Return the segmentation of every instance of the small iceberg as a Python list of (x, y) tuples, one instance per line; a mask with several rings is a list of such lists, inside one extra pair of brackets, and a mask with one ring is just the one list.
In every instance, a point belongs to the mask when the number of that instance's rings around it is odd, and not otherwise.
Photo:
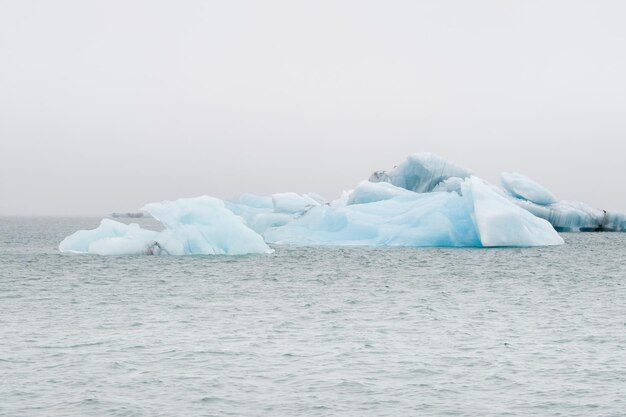
[(271, 253), (272, 249), (267, 245), (261, 236), (245, 225), (242, 219), (226, 208), (221, 200), (206, 196), (190, 198), (148, 204), (142, 209), (164, 225), (165, 229), (159, 232), (142, 229), (136, 224), (127, 225), (113, 220), (106, 219), (102, 220), (100, 226), (94, 230), (78, 231), (64, 239), (59, 246), (60, 252), (85, 253), (104, 255), (138, 255), (142, 254), (157, 255), (163, 254), (176, 255), (198, 255), (203, 254), (238, 255), (252, 253)]
[(244, 194), (230, 202), (207, 196), (146, 204), (142, 210), (163, 224), (163, 231), (146, 230), (135, 224), (129, 225), (105, 218), (97, 229), (78, 231), (64, 239), (59, 246), (61, 252), (107, 255), (203, 255), (210, 254), (235, 255), (273, 252), (269, 245), (403, 246), (424, 247), (430, 246), (453, 247), (522, 247), (560, 245), (564, 241), (556, 231), (626, 231), (626, 215), (594, 209), (582, 203), (559, 201), (551, 191), (529, 178), (517, 173), (502, 173), (501, 188), (482, 180), (470, 171), (431, 153), (415, 153), (390, 171), (379, 171), (335, 200), (327, 201), (315, 194), (280, 193), (269, 196)]

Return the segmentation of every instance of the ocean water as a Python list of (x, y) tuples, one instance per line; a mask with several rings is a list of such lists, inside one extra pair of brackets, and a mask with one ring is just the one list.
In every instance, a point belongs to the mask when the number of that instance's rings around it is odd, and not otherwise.
[(273, 255), (177, 257), (106, 257), (60, 254), (57, 249), (60, 239), (78, 229), (96, 227), (99, 219), (77, 218), (0, 218), (0, 416), (530, 416), (626, 416), (626, 234), (564, 234), (565, 246), (525, 249), (365, 248), (278, 248)]

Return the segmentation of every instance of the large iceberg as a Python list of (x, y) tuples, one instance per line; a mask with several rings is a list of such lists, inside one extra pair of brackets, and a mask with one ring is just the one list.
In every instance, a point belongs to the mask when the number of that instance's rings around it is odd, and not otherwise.
[[(514, 204), (536, 216), (549, 222), (556, 230), (564, 232), (593, 231), (626, 231), (626, 214), (611, 212), (594, 208), (582, 202), (559, 201), (553, 193), (543, 186), (522, 174), (504, 172), (501, 176), (502, 189), (489, 185), (497, 194), (501, 194)], [(434, 191), (458, 191), (462, 180), (472, 173), (468, 170), (457, 166), (436, 155), (429, 153), (418, 153), (410, 156), (403, 163), (389, 171), (380, 171), (373, 174), (369, 181), (383, 181), (410, 190), (423, 192)]]
[(556, 245), (564, 243), (557, 231), (626, 231), (626, 215), (595, 209), (582, 203), (559, 201), (553, 193), (538, 183), (518, 173), (502, 173), (500, 188), (473, 175), (470, 171), (431, 153), (416, 153), (392, 170), (375, 172), (368, 181), (363, 181), (354, 189), (329, 202), (315, 194), (280, 193), (269, 196), (244, 194), (234, 200), (224, 201), (209, 196), (147, 204), (143, 209), (164, 225), (161, 231), (145, 230), (135, 224), (128, 225), (105, 218), (97, 229), (79, 231), (64, 239), (59, 247), (62, 252), (89, 253), (104, 255), (143, 254), (168, 254), (172, 255), (269, 253), (273, 250), (268, 245), (440, 246), (455, 247), (522, 247)]
[(415, 193), (384, 183), (361, 183), (351, 194), (346, 205), (334, 207), (326, 205), (313, 208), (304, 215), (282, 226), (268, 228), (263, 234), (267, 242), (275, 244), (316, 245), (427, 246), (474, 247), (558, 245), (564, 241), (547, 221), (538, 218), (513, 204), (477, 177), (469, 177), (461, 183), (461, 193), (449, 192)]

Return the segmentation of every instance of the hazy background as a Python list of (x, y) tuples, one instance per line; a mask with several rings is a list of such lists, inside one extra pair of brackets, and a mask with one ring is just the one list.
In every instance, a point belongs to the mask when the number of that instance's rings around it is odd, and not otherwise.
[(561, 198), (582, 200), (600, 208), (626, 211), (625, 173), (626, 123), (626, 2), (620, 1), (248, 1), (0, 1), (0, 214), (96, 214), (137, 209), (146, 202), (205, 194), (227, 197), (244, 192), (314, 191), (331, 199), (377, 170), (389, 168), (415, 151), (434, 151), (497, 183), (500, 171), (513, 170), (527, 174), (550, 188)]

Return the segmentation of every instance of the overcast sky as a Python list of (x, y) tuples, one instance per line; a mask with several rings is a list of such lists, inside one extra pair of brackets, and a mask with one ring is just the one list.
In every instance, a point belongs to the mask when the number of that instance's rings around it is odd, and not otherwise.
[(626, 2), (622, 1), (283, 1), (54, 1), (0, 0), (0, 214), (99, 214), (137, 209), (147, 202), (206, 194), (227, 198), (247, 191), (263, 194), (285, 191), (315, 192), (332, 199), (375, 171), (392, 167), (414, 151), (433, 151), (496, 183), (501, 171), (519, 171), (546, 185), (560, 198), (583, 201), (600, 208), (626, 211), (624, 184), (626, 169)]

